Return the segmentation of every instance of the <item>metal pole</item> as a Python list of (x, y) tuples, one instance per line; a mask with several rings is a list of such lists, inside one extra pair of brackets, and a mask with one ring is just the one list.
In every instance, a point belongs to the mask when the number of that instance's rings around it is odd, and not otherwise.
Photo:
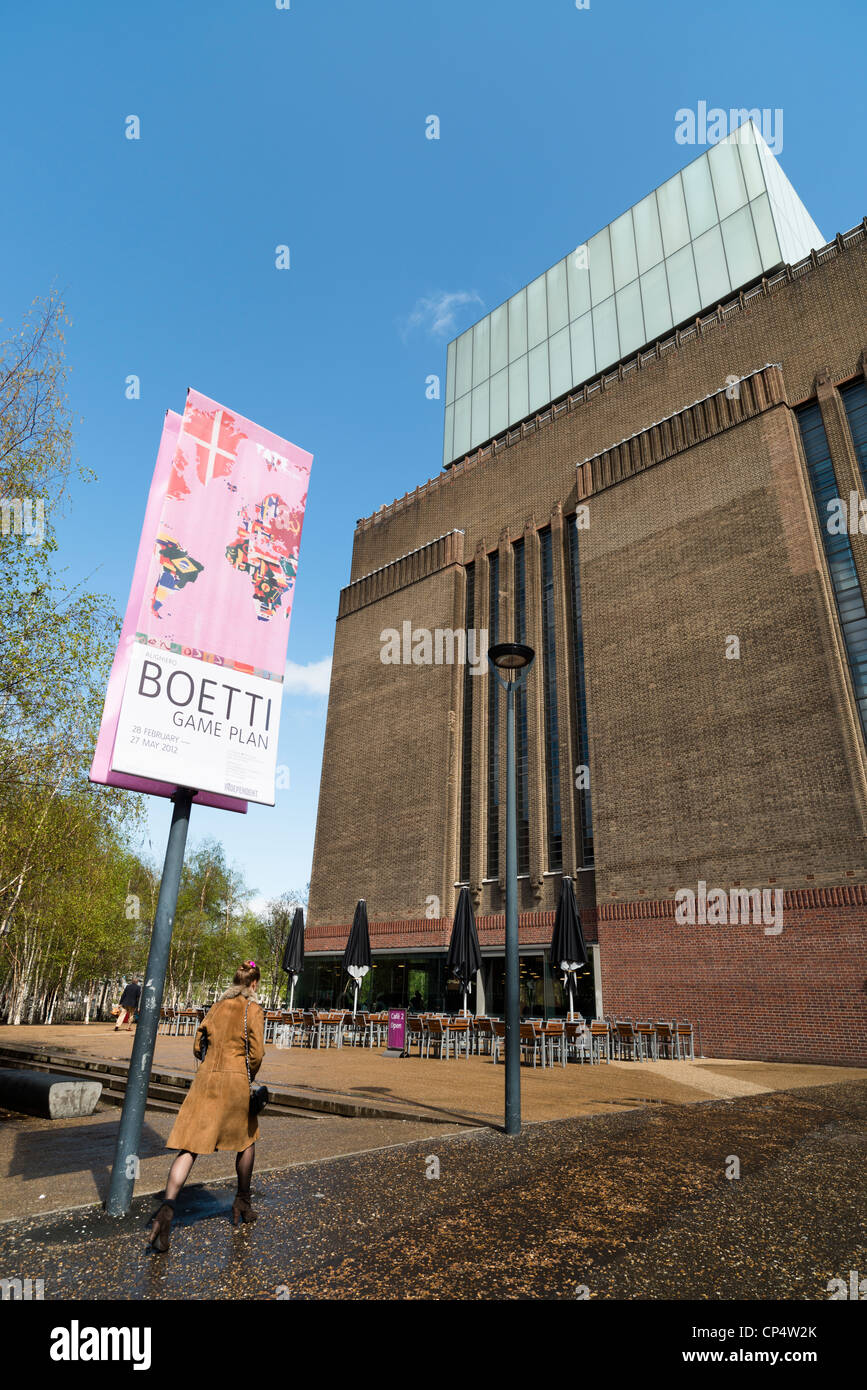
[(515, 707), (513, 682), (507, 684), (507, 735), (506, 856), (505, 1006), (505, 1133), (513, 1135), (521, 1132), (520, 1061), (519, 959), (518, 942), (516, 774), (515, 737)]
[(181, 876), (193, 791), (179, 788), (172, 799), (174, 805), (140, 1005), (117, 1140), (106, 1209), (110, 1216), (121, 1216), (129, 1211), (139, 1164), (138, 1155), (170, 949), (172, 931)]

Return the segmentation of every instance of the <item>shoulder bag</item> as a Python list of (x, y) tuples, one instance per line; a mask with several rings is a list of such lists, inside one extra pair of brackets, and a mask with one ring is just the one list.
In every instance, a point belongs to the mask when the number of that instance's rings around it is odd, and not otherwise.
[(249, 1058), (249, 1045), (247, 1029), (247, 1014), (249, 1006), (249, 1001), (245, 1004), (244, 1025), (245, 1059), (250, 1095), (249, 1108), (251, 1115), (258, 1116), (270, 1100), (269, 1089), (264, 1085), (254, 1086), (250, 1075)]

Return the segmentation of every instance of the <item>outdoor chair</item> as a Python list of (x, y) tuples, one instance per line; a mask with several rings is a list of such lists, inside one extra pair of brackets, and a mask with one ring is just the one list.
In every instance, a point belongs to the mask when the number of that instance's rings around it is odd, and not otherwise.
[(273, 1039), (273, 1033), (275, 1025), (280, 1021), (280, 1012), (268, 1010), (265, 1015), (264, 1040), (267, 1043)]
[(587, 1061), (592, 1064), (594, 1059), (592, 1046), (588, 1047), (586, 1043), (588, 1035), (583, 1023), (576, 1021), (567, 1021), (564, 1026), (565, 1030), (565, 1045), (567, 1061), (571, 1055), (579, 1062)]
[(562, 1065), (566, 1066), (567, 1054), (567, 1041), (564, 1021), (553, 1019), (547, 1021), (543, 1026), (542, 1032), (549, 1051), (550, 1064), (554, 1065), (555, 1053)]
[(411, 1056), (412, 1051), (412, 1047), (414, 1043), (418, 1044), (420, 1058), (423, 1056), (426, 1042), (424, 1021), (419, 1017), (410, 1017), (408, 1020), (408, 1051)]
[(695, 1060), (693, 1025), (688, 1022), (677, 1022), (676, 1027), (676, 1035), (678, 1054), (678, 1058)]
[(499, 1061), (499, 1055), (501, 1044), (504, 1056), (505, 1058), (505, 1023), (503, 1020), (491, 1020), (492, 1036), (492, 1059), (495, 1064)]
[(646, 1022), (636, 1022), (634, 1030), (637, 1041), (640, 1060), (657, 1060), (655, 1027), (652, 1021)]
[(597, 1061), (600, 1055), (604, 1055), (606, 1063), (611, 1062), (611, 1031), (607, 1022), (603, 1020), (594, 1020), (589, 1024), (590, 1036), (591, 1062)]
[(446, 1053), (448, 1057), (450, 1046), (453, 1050), (457, 1059), (462, 1046), (467, 1059), (469, 1057), (472, 1038), (470, 1019), (465, 1017), (449, 1019), (445, 1024), (446, 1042)]
[(494, 1035), (492, 1020), (486, 1017), (479, 1017), (475, 1019), (474, 1032), (474, 1038), (475, 1048), (478, 1055), (490, 1055), (493, 1049)]
[(676, 1056), (676, 1037), (673, 1024), (665, 1021), (657, 1021), (655, 1027), (656, 1056), (658, 1060), (662, 1056), (672, 1059)]
[(521, 1053), (525, 1055), (528, 1051), (532, 1053), (533, 1064), (534, 1070), (537, 1064), (537, 1058), (541, 1053), (542, 1066), (546, 1066), (546, 1053), (545, 1040), (539, 1028), (531, 1022), (520, 1023), (519, 1034)]
[(615, 1025), (618, 1058), (624, 1060), (639, 1060), (640, 1046), (636, 1033), (634, 1024), (630, 1021), (618, 1020)]
[(427, 1044), (426, 1055), (430, 1057), (430, 1050), (432, 1046), (436, 1047), (439, 1058), (443, 1059), (447, 1056), (448, 1038), (442, 1019), (431, 1017), (426, 1020), (425, 1029)]
[(313, 1047), (315, 1038), (315, 1045), (318, 1049), (320, 1042), (320, 1031), (318, 1022), (315, 1013), (304, 1011), (302, 1014), (302, 1046), (306, 1039), (308, 1047)]

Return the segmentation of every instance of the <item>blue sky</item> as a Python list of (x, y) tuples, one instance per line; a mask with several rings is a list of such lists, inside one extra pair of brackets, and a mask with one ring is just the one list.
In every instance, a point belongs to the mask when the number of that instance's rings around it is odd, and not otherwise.
[[(78, 456), (100, 480), (75, 490), (59, 533), (68, 577), (109, 593), (124, 608), (164, 411), (182, 409), (187, 386), (194, 387), (315, 454), (288, 651), (298, 675), (285, 694), (280, 755), (291, 776), (274, 809), (252, 807), (245, 819), (197, 807), (190, 836), (217, 835), (262, 898), (305, 884), (310, 872), (326, 707), (325, 689), (339, 590), (347, 582), (355, 521), (439, 471), (443, 402), (425, 399), (425, 377), (445, 373), (446, 342), (701, 152), (675, 143), (675, 111), (697, 105), (783, 109), (782, 166), (827, 238), (863, 216), (865, 10), (861, 0), (699, 7), (692, 1), (594, 0), (582, 11), (570, 0), (439, 0), (435, 5), (392, 0), (294, 0), (282, 11), (270, 0), (150, 0), (134, 6), (91, 0), (83, 7), (45, 0), (6, 11), (0, 67), (3, 215), (0, 219), (0, 318), (13, 331), (31, 300), (54, 286), (64, 293), (72, 322), (67, 341)], [(159, 799), (150, 804), (150, 840), (160, 857), (171, 808)], [(126, 400), (123, 384), (130, 373), (141, 379), (141, 399)], [(277, 245), (290, 245), (291, 269), (275, 269)], [(440, 140), (425, 139), (426, 117), (440, 118)], [(142, 122), (139, 141), (124, 138), (130, 114)]]

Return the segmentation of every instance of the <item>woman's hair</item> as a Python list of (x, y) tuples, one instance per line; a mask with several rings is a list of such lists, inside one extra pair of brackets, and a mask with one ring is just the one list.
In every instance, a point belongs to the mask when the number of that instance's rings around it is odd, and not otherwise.
[(238, 985), (244, 988), (249, 988), (251, 984), (260, 980), (260, 972), (259, 968), (254, 961), (249, 961), (237, 969), (234, 976), (233, 984)]

